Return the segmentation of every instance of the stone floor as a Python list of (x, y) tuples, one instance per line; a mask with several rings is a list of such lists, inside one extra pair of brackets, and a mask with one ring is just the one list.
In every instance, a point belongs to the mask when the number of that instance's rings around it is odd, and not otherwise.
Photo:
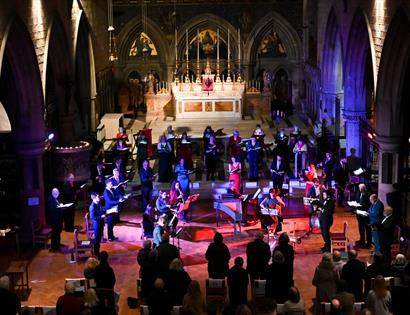
[[(241, 235), (234, 240), (232, 236), (233, 227), (228, 219), (224, 220), (218, 229), (215, 224), (215, 214), (210, 200), (200, 200), (193, 208), (193, 222), (182, 226), (184, 230), (180, 239), (181, 254), (186, 269), (193, 279), (200, 281), (203, 290), (207, 272), (207, 266), (204, 253), (216, 230), (222, 232), (230, 249), (232, 258), (239, 256), (245, 257), (246, 244), (253, 239), (253, 234), (259, 229), (259, 225), (243, 228)], [(70, 249), (73, 245), (73, 234), (62, 232), (62, 241), (67, 247), (58, 253), (51, 253), (45, 249), (39, 249), (34, 256), (29, 266), (30, 285), (32, 290), (27, 301), (23, 302), (24, 305), (54, 305), (57, 299), (64, 291), (64, 278), (81, 277), (86, 257), (81, 258), (77, 263), (70, 263)], [(140, 229), (141, 214), (137, 212), (138, 204), (135, 200), (121, 218), (125, 222), (115, 227), (115, 233), (121, 241), (102, 244), (102, 250), (107, 250), (110, 256), (109, 260), (116, 274), (116, 290), (121, 294), (119, 302), (120, 314), (138, 314), (138, 311), (128, 309), (127, 302), (127, 297), (131, 296), (136, 297), (136, 280), (138, 276), (139, 267), (136, 261), (137, 252), (141, 248)], [(295, 283), (308, 307), (312, 307), (312, 299), (315, 293), (315, 289), (311, 284), (314, 270), (321, 258), (320, 247), (324, 245), (320, 234), (314, 234), (311, 236), (303, 239), (301, 244), (296, 244), (295, 271)], [(353, 243), (357, 238), (357, 224), (355, 216), (343, 208), (336, 208), (335, 221), (331, 231), (341, 231), (343, 222), (349, 222), (349, 238)], [(295, 222), (296, 230), (305, 230), (307, 226), (307, 218), (299, 217), (300, 218), (285, 219), (284, 230), (290, 230)], [(360, 250), (359, 255), (364, 262), (370, 259), (370, 250)], [(84, 211), (78, 211), (76, 221), (79, 225), (83, 224)], [(301, 202), (296, 200), (291, 206), (302, 207)], [(85, 238), (84, 233), (81, 237)]]

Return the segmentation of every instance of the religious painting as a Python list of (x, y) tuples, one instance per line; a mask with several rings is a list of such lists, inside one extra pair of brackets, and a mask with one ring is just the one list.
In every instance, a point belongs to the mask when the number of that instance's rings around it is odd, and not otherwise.
[(213, 91), (214, 86), (214, 82), (212, 78), (208, 77), (209, 78), (204, 78), (202, 84), (202, 90), (205, 91)]
[[(197, 58), (198, 48), (199, 43), (199, 58), (204, 59), (208, 58), (215, 59), (217, 58), (217, 48), (218, 36), (216, 31), (211, 29), (206, 29), (201, 31), (190, 40), (188, 49), (189, 55), (189, 59), (193, 60)], [(219, 54), (221, 59), (227, 59), (227, 46), (220, 33), (219, 42)], [(181, 44), (186, 45), (186, 43), (184, 42)]]
[(158, 52), (154, 43), (151, 39), (146, 33), (142, 32), (141, 32), (140, 36), (136, 39), (134, 40), (132, 44), (129, 52), (129, 56), (131, 57), (144, 56), (142, 57), (151, 56), (158, 56)]
[(258, 47), (258, 55), (262, 58), (286, 57), (286, 49), (278, 35), (274, 30), (272, 30), (262, 38)]

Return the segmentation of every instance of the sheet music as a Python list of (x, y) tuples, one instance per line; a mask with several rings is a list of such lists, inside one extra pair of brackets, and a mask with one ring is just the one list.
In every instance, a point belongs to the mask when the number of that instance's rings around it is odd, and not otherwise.
[(355, 201), (349, 201), (347, 202), (348, 206), (353, 207), (361, 207), (361, 204)]
[(356, 210), (356, 213), (361, 216), (368, 217), (368, 215), (369, 215), (367, 211), (360, 210)]
[(118, 213), (118, 206), (114, 206), (116, 207), (113, 207), (109, 209), (106, 210), (106, 214), (108, 215), (114, 213)]
[(261, 208), (261, 213), (264, 215), (278, 215), (278, 210), (276, 209), (265, 208)]
[(87, 185), (87, 184), (88, 183), (85, 183), (79, 187), (82, 189)]
[(356, 170), (353, 172), (356, 176), (358, 176), (364, 173), (366, 171), (364, 169), (360, 168)]
[(73, 205), (73, 203), (69, 203), (65, 204), (59, 203), (61, 204), (57, 205), (57, 208), (65, 208), (69, 207)]

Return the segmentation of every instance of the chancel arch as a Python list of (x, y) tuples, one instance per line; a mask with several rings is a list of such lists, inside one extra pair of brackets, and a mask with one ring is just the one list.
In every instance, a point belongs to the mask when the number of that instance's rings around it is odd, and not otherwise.
[[(2, 177), (8, 184), (8, 191), (4, 194), (9, 197), (1, 206), (0, 216), (7, 219), (9, 224), (21, 226), (23, 242), (27, 242), (31, 234), (30, 225), (33, 220), (45, 221), (44, 202), (43, 169), (42, 156), (44, 150), (45, 130), (43, 117), (44, 111), (43, 93), (39, 68), (35, 51), (30, 35), (23, 21), (19, 17), (14, 16), (8, 26), (3, 39), (3, 46), (1, 50), (4, 54), (0, 58), (1, 65), (0, 84), (0, 100), (9, 118), (11, 127), (11, 137), (7, 151), (9, 155), (5, 165), (0, 168), (7, 172), (7, 177)], [(28, 206), (28, 198), (32, 198), (33, 202)]]
[(369, 143), (367, 137), (367, 133), (362, 132), (361, 123), (373, 127), (374, 117), (374, 100), (375, 94), (374, 66), (375, 59), (373, 45), (370, 34), (368, 21), (362, 10), (358, 8), (353, 18), (347, 42), (345, 59), (344, 76), (344, 107), (343, 116), (345, 120), (346, 148), (346, 154), (348, 155), (351, 148), (354, 148), (359, 156), (366, 160), (369, 153)]
[(320, 120), (326, 119), (327, 126), (333, 126), (335, 135), (338, 136), (343, 133), (343, 125), (341, 122), (341, 111), (343, 111), (343, 101), (344, 97), (343, 84), (343, 44), (336, 15), (334, 9), (332, 8), (328, 16), (323, 47), (322, 49), (321, 68), (321, 109), (319, 113)]

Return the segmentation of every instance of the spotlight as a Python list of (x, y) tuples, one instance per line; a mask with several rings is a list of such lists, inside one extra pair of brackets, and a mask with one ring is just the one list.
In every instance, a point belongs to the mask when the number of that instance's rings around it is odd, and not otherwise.
[(369, 132), (368, 134), (367, 134), (369, 139), (373, 139), (374, 138), (373, 134)]
[(55, 135), (53, 132), (50, 132), (47, 137), (48, 140), (50, 141), (54, 139)]

